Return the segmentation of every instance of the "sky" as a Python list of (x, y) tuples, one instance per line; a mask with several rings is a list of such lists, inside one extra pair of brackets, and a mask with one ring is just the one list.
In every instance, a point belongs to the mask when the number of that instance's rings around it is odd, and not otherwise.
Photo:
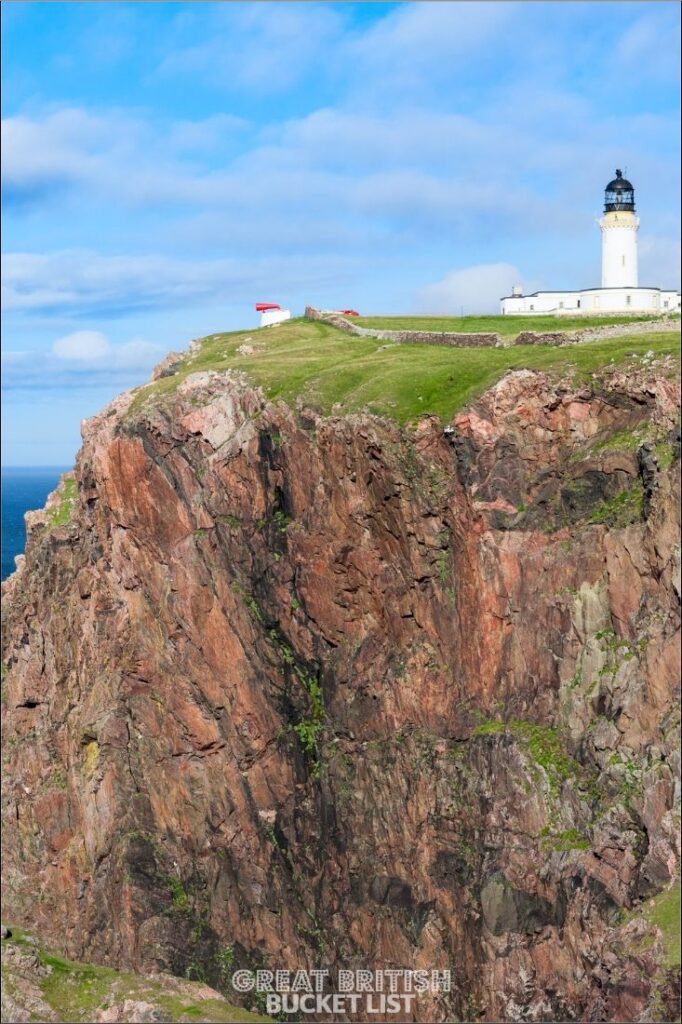
[(640, 227), (640, 282), (648, 286), (679, 287), (679, 5), (673, 2), (501, 3), (40, 3), (2, 3), (3, 59), (3, 465), (71, 465), (80, 443), (80, 420), (97, 412), (120, 390), (144, 382), (163, 355), (209, 333), (256, 326), (255, 301), (275, 301), (301, 315), (306, 304), (378, 314), (498, 312), (499, 298), (519, 283), (527, 289), (589, 287), (600, 283), (599, 216), (605, 183), (622, 167), (635, 185)]

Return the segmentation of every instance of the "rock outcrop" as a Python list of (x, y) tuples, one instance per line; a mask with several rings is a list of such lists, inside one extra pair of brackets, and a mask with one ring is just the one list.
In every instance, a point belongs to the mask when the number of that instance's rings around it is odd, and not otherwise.
[(67, 521), (39, 518), (31, 528), (25, 561), (7, 584), (4, 679), (6, 916), (29, 924), (69, 955), (129, 969), (191, 971), (220, 988), (227, 949), (234, 967), (451, 967), (454, 991), (420, 1000), (416, 1020), (674, 1020), (675, 977), (660, 929), (638, 909), (668, 896), (678, 864), (679, 525), (678, 389), (665, 363), (580, 385), (561, 384), (539, 373), (512, 372), (445, 428), (428, 417), (409, 430), (370, 416), (332, 418), (270, 402), (240, 377), (196, 372), (148, 406), (130, 392), (85, 424)]
[(220, 993), (201, 983), (162, 974), (147, 975), (123, 973), (107, 968), (68, 961), (41, 948), (32, 936), (22, 934), (18, 937), (2, 935), (2, 982), (1, 1001), (2, 1021), (8, 1024), (27, 1024), (38, 1021), (44, 1024), (152, 1024), (170, 1024), (200, 1020), (217, 1024), (254, 1024), (271, 1019), (244, 1010), (226, 1002)]

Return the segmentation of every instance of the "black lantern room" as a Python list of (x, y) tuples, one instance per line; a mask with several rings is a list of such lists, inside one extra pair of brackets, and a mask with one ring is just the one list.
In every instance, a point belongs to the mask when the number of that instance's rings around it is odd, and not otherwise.
[(623, 178), (622, 171), (617, 169), (615, 178), (607, 184), (605, 191), (605, 198), (604, 213), (620, 211), (627, 211), (634, 212), (635, 208), (634, 197), (634, 187), (627, 179)]

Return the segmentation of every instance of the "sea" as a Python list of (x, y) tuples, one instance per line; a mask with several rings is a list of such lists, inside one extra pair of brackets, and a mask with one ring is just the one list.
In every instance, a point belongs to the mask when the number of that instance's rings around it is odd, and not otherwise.
[(12, 573), (15, 567), (14, 559), (17, 554), (23, 553), (25, 546), (24, 512), (42, 508), (49, 493), (54, 490), (65, 467), (3, 467), (1, 471), (2, 497), (2, 580)]

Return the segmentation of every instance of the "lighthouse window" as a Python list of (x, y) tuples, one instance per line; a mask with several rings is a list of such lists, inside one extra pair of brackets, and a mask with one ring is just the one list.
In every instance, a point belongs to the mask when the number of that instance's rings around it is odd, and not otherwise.
[(577, 301), (577, 308), (581, 308), (581, 301), (579, 298)]
[(625, 255), (622, 255), (622, 265), (624, 268), (626, 261)]
[(631, 305), (631, 295), (626, 295), (626, 305)]

